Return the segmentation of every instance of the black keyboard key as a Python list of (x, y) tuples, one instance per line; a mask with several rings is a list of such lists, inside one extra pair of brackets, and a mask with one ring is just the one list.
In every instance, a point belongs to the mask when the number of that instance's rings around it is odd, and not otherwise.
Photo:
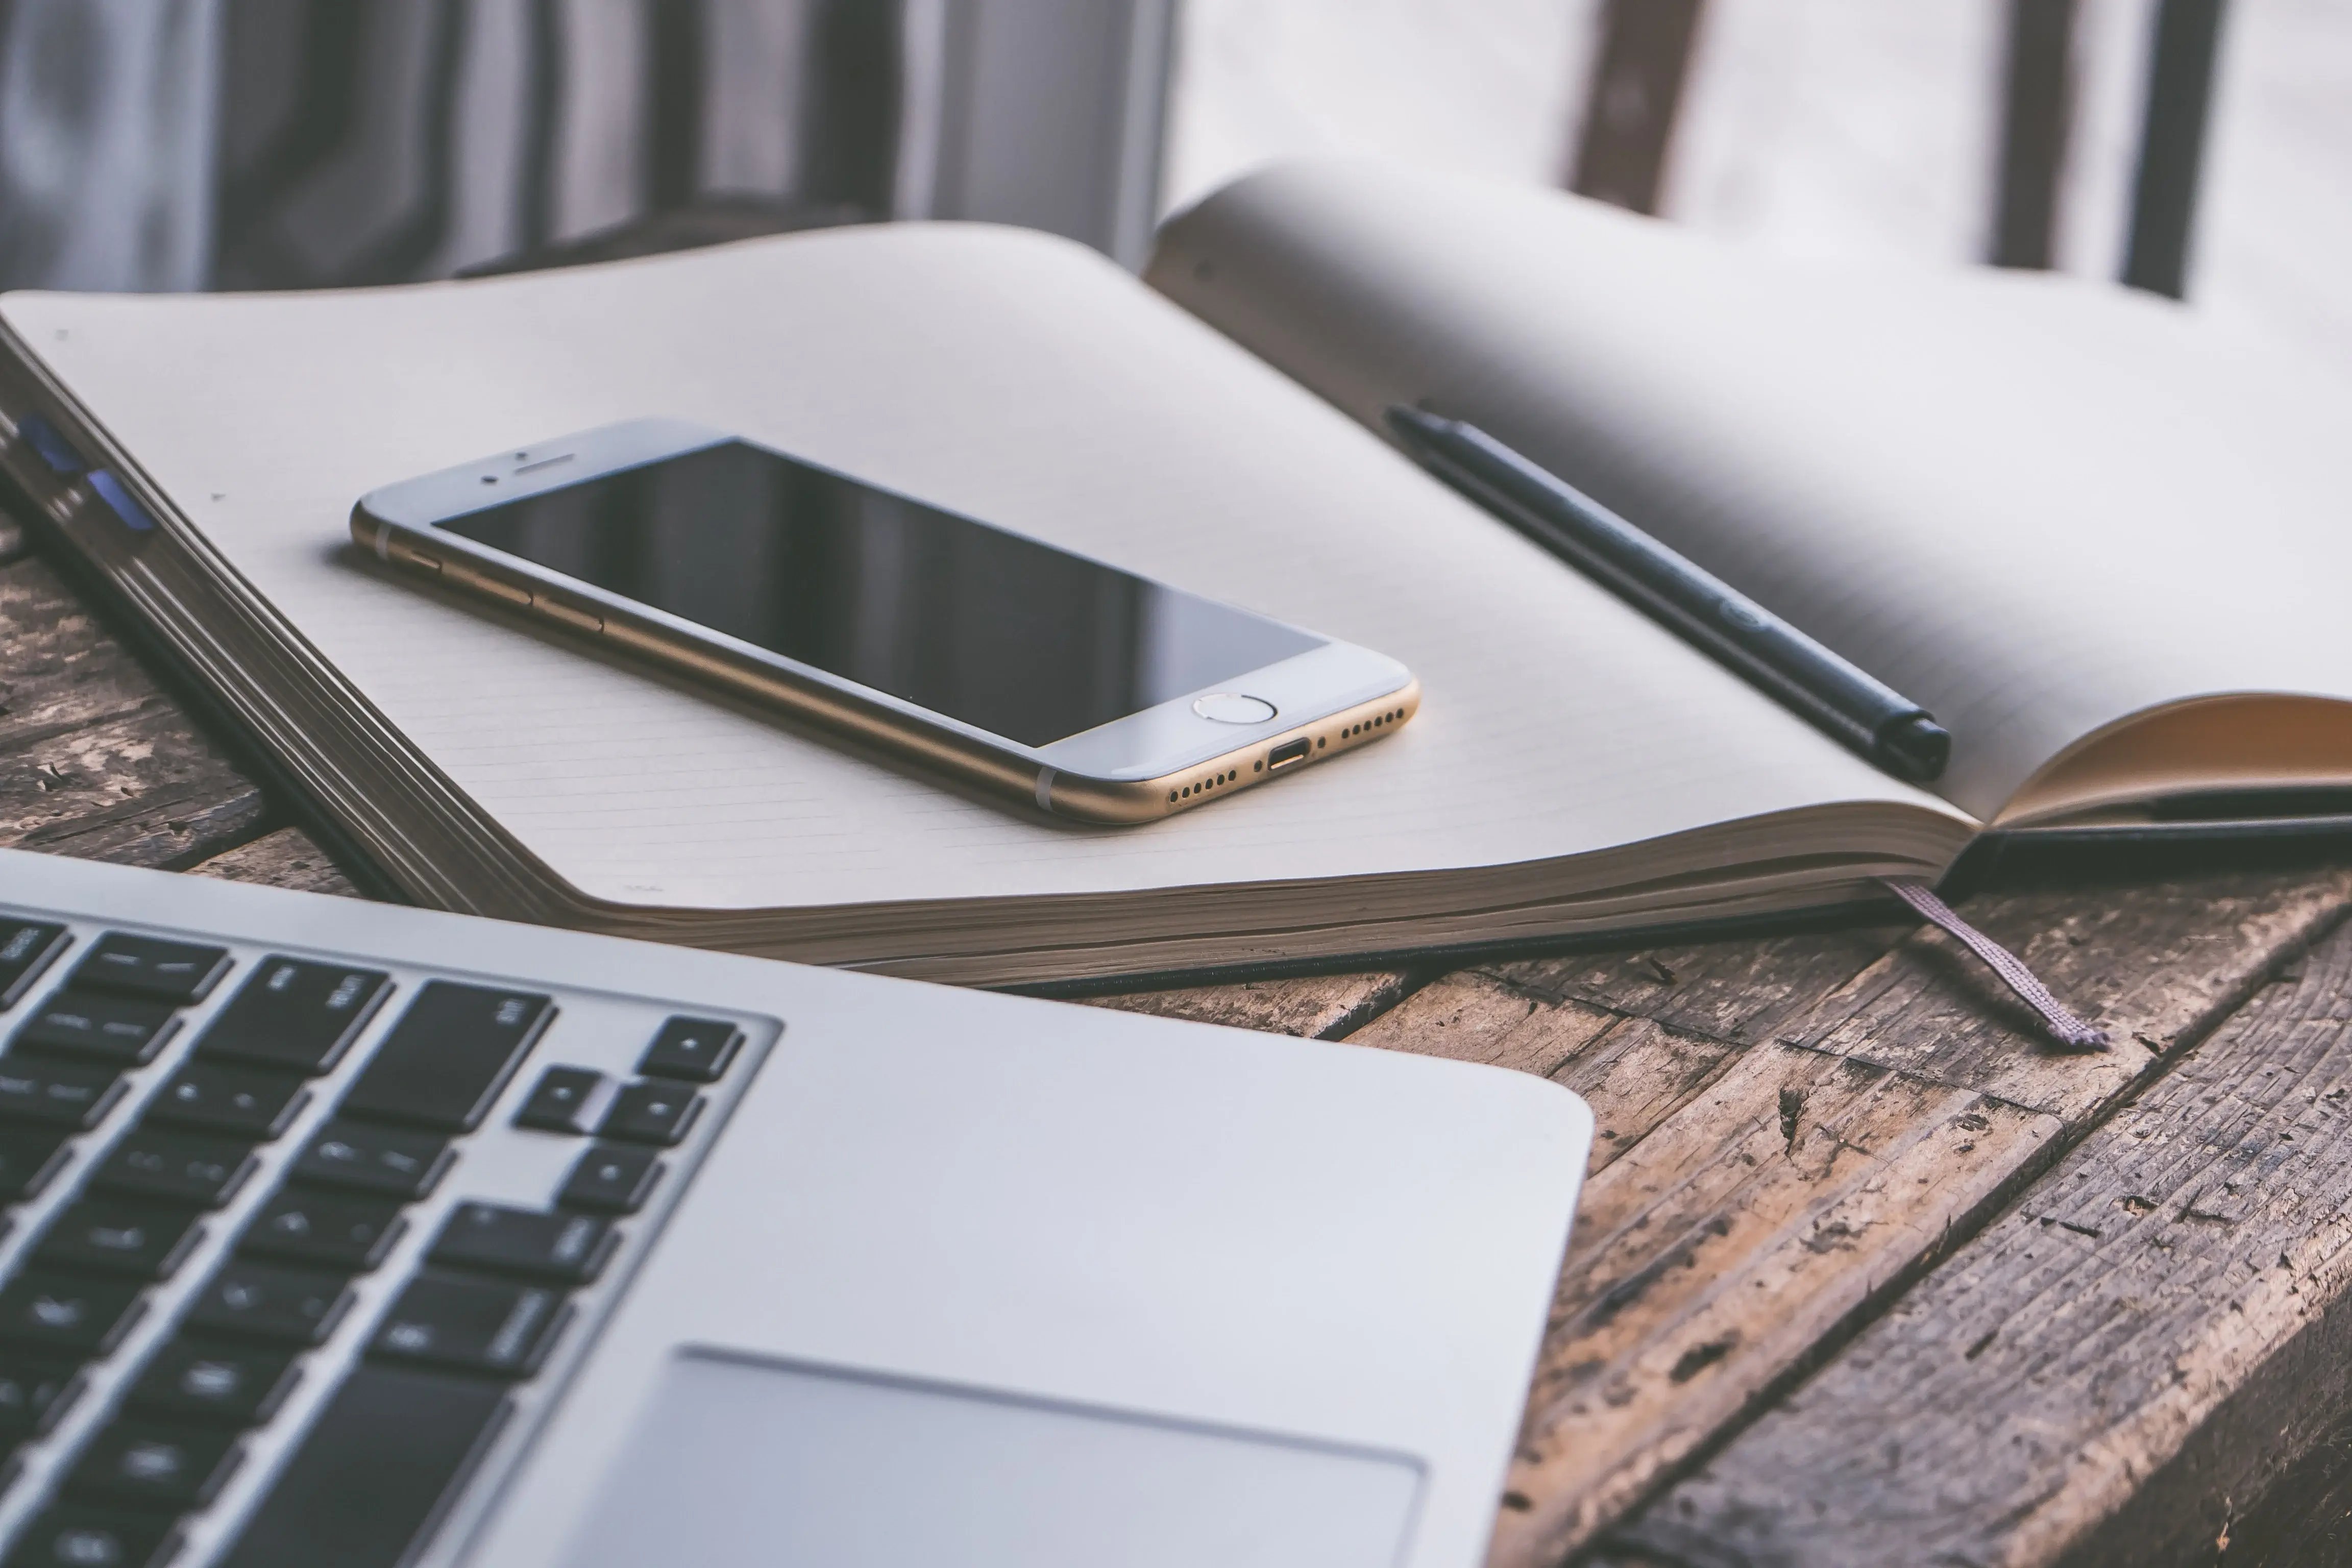
[(310, 1097), (299, 1080), (288, 1076), (205, 1060), (186, 1062), (147, 1107), (145, 1120), (231, 1134), (257, 1143), (275, 1141), (299, 1113)]
[(0, 1447), (11, 1447), (42, 1434), (68, 1408), (79, 1391), (79, 1365), (72, 1362), (28, 1355), (11, 1351), (0, 1352)]
[(184, 1336), (170, 1341), (153, 1356), (129, 1390), (130, 1406), (159, 1417), (246, 1427), (266, 1424), (301, 1378), (295, 1351)]
[(516, 1127), (578, 1135), (590, 1132), (604, 1114), (617, 1092), (617, 1084), (593, 1069), (566, 1066), (554, 1066), (547, 1068), (514, 1118)]
[(196, 1047), (197, 1056), (236, 1059), (304, 1075), (319, 1075), (331, 1069), (392, 989), (389, 977), (382, 973), (274, 956), (265, 959), (204, 1033)]
[(178, 1028), (178, 1018), (171, 1005), (152, 1001), (67, 989), (50, 996), (31, 1016), (12, 1040), (12, 1048), (30, 1048), (72, 1052), (126, 1065), (139, 1065), (150, 1060)]
[(204, 999), (232, 965), (226, 949), (111, 932), (100, 938), (73, 973), (71, 984), (144, 997), (178, 1006), (192, 1005)]
[(335, 1391), (216, 1568), (392, 1568), (407, 1562), (492, 1442), (510, 1406), (500, 1385), (482, 1381), (386, 1366), (356, 1368)]
[(525, 1275), (572, 1286), (588, 1283), (599, 1273), (620, 1239), (608, 1219), (586, 1215), (536, 1212), (477, 1202), (460, 1205), (450, 1215), (429, 1252), (431, 1263)]
[(141, 1124), (118, 1139), (92, 1176), (92, 1184), (110, 1191), (208, 1209), (226, 1205), (259, 1162), (243, 1142)]
[(126, 1089), (114, 1068), (100, 1063), (26, 1056), (13, 1051), (0, 1057), (0, 1117), (82, 1131), (97, 1125)]
[(239, 1237), (238, 1251), (318, 1265), (349, 1274), (370, 1272), (378, 1266), (405, 1228), (399, 1200), (337, 1194), (293, 1186), (272, 1196)]
[(526, 1377), (534, 1373), (570, 1315), (562, 1293), (551, 1289), (425, 1273), (410, 1282), (380, 1323), (370, 1343), (370, 1354), (392, 1360), (426, 1363), (457, 1370), (504, 1377)]
[(224, 1266), (205, 1287), (184, 1320), (185, 1329), (309, 1346), (318, 1345), (330, 1336), (352, 1300), (342, 1276), (236, 1258)]
[(179, 1542), (174, 1520), (170, 1514), (156, 1514), (68, 1500), (47, 1509), (27, 1526), (5, 1562), (5, 1568), (162, 1568), (178, 1552)]
[(555, 1012), (550, 997), (437, 982), (427, 984), (382, 1043), (340, 1106), (340, 1114), (404, 1122), (455, 1132), (475, 1129)]
[(321, 1127), (289, 1172), (293, 1178), (383, 1194), (408, 1201), (418, 1201), (429, 1193), (456, 1157), (445, 1139), (430, 1134), (337, 1121)]
[(557, 1205), (613, 1214), (634, 1214), (646, 1203), (665, 1170), (652, 1151), (594, 1143), (577, 1161), (556, 1197)]
[(112, 1420), (90, 1440), (65, 1480), (65, 1490), (74, 1497), (166, 1511), (200, 1508), (210, 1502), (235, 1470), (243, 1454), (235, 1432), (128, 1416)]
[(675, 1084), (650, 1081), (629, 1084), (618, 1096), (600, 1129), (600, 1138), (671, 1147), (681, 1142), (702, 1110), (701, 1097)]
[(27, 921), (10, 917), (0, 917), (0, 1012), (11, 1007), (25, 995), (54, 960), (70, 945), (71, 936), (62, 924)]
[(34, 1255), (41, 1264), (107, 1273), (150, 1280), (166, 1279), (204, 1237), (194, 1210), (147, 1202), (91, 1195), (76, 1200), (52, 1221)]
[(16, 1201), (36, 1196), (71, 1158), (65, 1143), (71, 1134), (65, 1131), (0, 1125), (0, 1202)]
[(638, 1064), (637, 1072), (643, 1076), (679, 1079), (704, 1084), (719, 1080), (745, 1040), (744, 1032), (731, 1022), (678, 1016), (668, 1019)]
[(23, 1271), (0, 1290), (0, 1338), (24, 1347), (85, 1355), (100, 1355), (110, 1352), (140, 1315), (142, 1285), (137, 1281), (89, 1278), (36, 1268)]

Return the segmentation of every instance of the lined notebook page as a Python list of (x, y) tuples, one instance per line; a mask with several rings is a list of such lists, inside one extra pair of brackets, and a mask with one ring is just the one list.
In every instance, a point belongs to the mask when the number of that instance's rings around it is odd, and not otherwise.
[(2061, 749), (2127, 714), (2206, 694), (2270, 692), (2352, 698), (2352, 638), (2343, 632), (2342, 584), (2352, 578), (2351, 388), (2322, 369), (2231, 344), (2168, 301), (2043, 275), (1848, 268), (1773, 259), (1572, 196), (1359, 163), (1306, 163), (1255, 174), (1171, 224), (1149, 278), (1160, 288), (1364, 421), (1415, 399), (1485, 426), (1937, 713), (1956, 736), (1943, 793), (1983, 820)]
[[(812, 235), (533, 278), (330, 295), (181, 298), (15, 296), (6, 318), (195, 524), (431, 762), (583, 894), (627, 905), (755, 909), (1143, 889), (1503, 864), (1629, 843), (1747, 816), (1851, 799), (1942, 805), (1885, 778), (1423, 478), (1366, 432), (1090, 253), (1045, 237), (971, 226), (908, 226)], [(1423, 679), (1422, 717), (1363, 752), (1150, 827), (1076, 829), (976, 802), (373, 571), (345, 542), (353, 499), (387, 481), (646, 414), (723, 427), (1177, 584), (1391, 653)]]

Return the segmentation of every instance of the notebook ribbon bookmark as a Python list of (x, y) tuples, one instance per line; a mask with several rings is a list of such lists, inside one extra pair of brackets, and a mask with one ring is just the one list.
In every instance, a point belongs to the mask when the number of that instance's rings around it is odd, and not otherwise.
[(1969, 923), (1939, 898), (1926, 882), (1912, 879), (1880, 879), (1881, 883), (1921, 917), (1958, 941), (1992, 970), (2021, 1001), (2038, 1016), (2059, 1042), (2077, 1049), (2103, 1048), (2109, 1043), (2105, 1033), (2083, 1020), (2063, 1004), (2022, 961)]

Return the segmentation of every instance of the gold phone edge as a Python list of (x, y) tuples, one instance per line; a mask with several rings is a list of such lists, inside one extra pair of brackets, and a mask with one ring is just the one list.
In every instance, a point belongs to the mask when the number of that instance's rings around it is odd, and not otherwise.
[[(1059, 818), (1105, 826), (1135, 826), (1171, 816), (1367, 745), (1410, 721), (1420, 707), (1421, 687), (1415, 676), (1390, 693), (1302, 722), (1188, 768), (1148, 780), (1115, 781), (1061, 773), (950, 732), (934, 730), (893, 710), (694, 640), (667, 626), (600, 603), (571, 599), (559, 589), (460, 551), (436, 553), (420, 548), (411, 529), (376, 520), (355, 509), (350, 523), (353, 539), (367, 552), (412, 577), (440, 584), (585, 639), (593, 639), (849, 739)], [(1304, 740), (1306, 754), (1276, 765), (1273, 756)]]
[[(1383, 738), (1412, 719), (1421, 704), (1419, 679), (1409, 675), (1404, 685), (1387, 694), (1304, 721), (1186, 769), (1147, 781), (1119, 782), (1055, 773), (1048, 786), (1054, 814), (1090, 822), (1134, 825), (1176, 815), (1352, 751)], [(1303, 741), (1309, 748), (1293, 763), (1273, 764), (1273, 756)]]

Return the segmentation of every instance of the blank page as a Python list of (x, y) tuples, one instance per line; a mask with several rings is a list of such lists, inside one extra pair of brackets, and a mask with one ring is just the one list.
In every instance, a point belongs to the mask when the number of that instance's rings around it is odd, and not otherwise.
[(1363, 421), (1415, 400), (1486, 426), (1933, 711), (1956, 736), (1943, 794), (1983, 821), (2062, 750), (2127, 715), (2209, 694), (2272, 692), (2352, 698), (2352, 637), (2343, 634), (2342, 584), (2352, 578), (2352, 388), (2323, 369), (2231, 342), (2167, 300), (2044, 275), (1846, 267), (1778, 259), (1560, 194), (1349, 163), (1303, 163), (1252, 175), (1170, 224), (1149, 277), (1157, 286)]
[[(426, 757), (561, 878), (589, 898), (637, 907), (761, 909), (1150, 889), (1507, 864), (1637, 842), (1734, 818), (1855, 799), (1950, 809), (1876, 773), (1421, 475), (1373, 437), (1087, 250), (1023, 231), (945, 224), (837, 231), (534, 277), (331, 294), (198, 298), (12, 296), (5, 319), (224, 556)], [(743, 710), (378, 573), (348, 547), (347, 515), (359, 494), (398, 479), (649, 414), (713, 425), (1175, 584), (1389, 653), (1420, 674), (1426, 696), (1417, 721), (1360, 753), (1143, 829), (1076, 829), (887, 770)]]

